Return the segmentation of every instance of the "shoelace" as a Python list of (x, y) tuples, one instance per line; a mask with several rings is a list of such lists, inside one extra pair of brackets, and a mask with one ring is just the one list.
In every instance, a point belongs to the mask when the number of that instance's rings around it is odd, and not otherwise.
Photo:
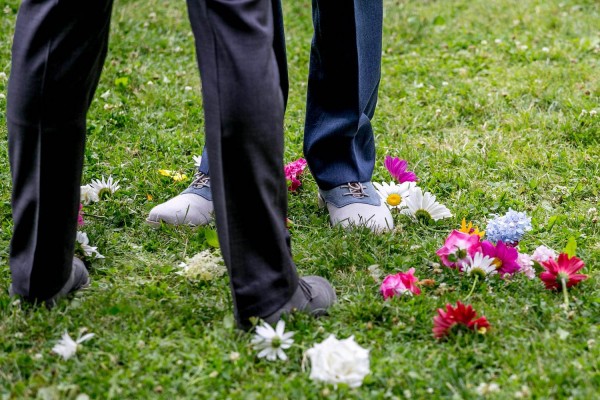
[(340, 187), (344, 188), (348, 188), (349, 192), (350, 193), (344, 193), (343, 196), (347, 196), (350, 195), (354, 197), (355, 198), (359, 198), (370, 197), (368, 196), (370, 195), (365, 192), (366, 186), (365, 186), (358, 182), (350, 182), (346, 185), (343, 185)]
[(202, 172), (198, 172), (194, 175), (194, 179), (191, 185), (191, 186), (197, 189), (200, 189), (204, 187), (210, 187), (210, 177)]
[(301, 279), (299, 281), (299, 286), (308, 301), (311, 301), (314, 297), (312, 294), (311, 287), (308, 283)]

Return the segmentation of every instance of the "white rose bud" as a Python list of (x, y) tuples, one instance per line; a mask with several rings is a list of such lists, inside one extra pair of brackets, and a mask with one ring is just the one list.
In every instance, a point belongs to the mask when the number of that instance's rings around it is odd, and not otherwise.
[(322, 381), (335, 384), (344, 383), (353, 388), (361, 386), (364, 378), (370, 372), (369, 359), (369, 350), (361, 347), (355, 342), (353, 336), (343, 340), (336, 339), (334, 335), (330, 335), (326, 340), (321, 343), (314, 346), (306, 351), (306, 356), (310, 359), (311, 367), (310, 379)]

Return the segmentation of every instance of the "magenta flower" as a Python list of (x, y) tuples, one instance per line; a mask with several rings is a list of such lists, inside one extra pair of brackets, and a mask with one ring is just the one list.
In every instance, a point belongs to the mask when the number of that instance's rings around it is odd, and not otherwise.
[(567, 287), (570, 287), (576, 285), (583, 280), (587, 279), (587, 275), (579, 274), (578, 273), (585, 265), (583, 261), (575, 256), (570, 257), (565, 253), (561, 253), (558, 257), (558, 261), (551, 258), (546, 261), (541, 263), (545, 271), (540, 274), (540, 279), (544, 282), (546, 289), (553, 290), (559, 290), (563, 284)]
[(462, 263), (468, 261), (467, 256), (475, 257), (473, 256), (481, 250), (480, 236), (476, 234), (471, 235), (457, 230), (453, 230), (446, 240), (443, 247), (442, 247), (435, 252), (440, 258), (444, 265), (451, 268), (462, 268)]
[(418, 278), (414, 276), (415, 268), (410, 268), (406, 273), (402, 272), (392, 275), (388, 275), (383, 281), (380, 288), (381, 293), (386, 300), (394, 296), (409, 295), (415, 294), (418, 295), (422, 292), (416, 285)]
[(302, 173), (306, 167), (307, 163), (305, 159), (301, 158), (284, 166), (284, 169), (286, 180), (288, 183), (288, 190), (293, 192), (297, 190), (301, 186), (301, 182), (298, 178)]
[(384, 163), (385, 166), (390, 173), (393, 178), (399, 183), (410, 182), (417, 182), (418, 178), (414, 172), (406, 170), (407, 166), (407, 161), (400, 159), (397, 157), (386, 156)]
[(83, 204), (80, 203), (78, 214), (78, 226), (84, 225), (83, 213), (82, 208), (83, 208)]
[(496, 245), (489, 241), (483, 241), (481, 244), (482, 251), (484, 255), (494, 259), (493, 264), (495, 265), (499, 275), (502, 276), (506, 274), (511, 274), (511, 275), (520, 270), (520, 266), (518, 263), (518, 252), (516, 248), (509, 246), (500, 240)]

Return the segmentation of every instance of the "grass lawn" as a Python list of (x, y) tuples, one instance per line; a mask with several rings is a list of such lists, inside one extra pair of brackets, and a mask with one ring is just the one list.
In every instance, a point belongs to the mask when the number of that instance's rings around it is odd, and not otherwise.
[[(305, 173), (299, 193), (288, 196), (294, 256), (301, 274), (319, 274), (331, 280), (340, 299), (327, 318), (314, 319), (301, 313), (286, 317), (286, 329), (296, 332), (287, 362), (258, 359), (250, 335), (234, 329), (227, 277), (207, 282), (192, 282), (177, 274), (179, 262), (211, 247), (213, 228), (163, 227), (155, 230), (143, 223), (150, 209), (188, 186), (204, 139), (200, 88), (190, 27), (183, 1), (117, 0), (113, 12), (112, 37), (107, 62), (89, 115), (83, 184), (110, 175), (122, 186), (111, 198), (84, 206), (85, 232), (105, 259), (91, 262), (92, 287), (53, 309), (33, 308), (9, 298), (8, 247), (12, 229), (5, 115), (6, 76), (10, 71), (10, 50), (18, 0), (1, 0), (0, 9), (0, 202), (0, 395), (1, 399), (181, 399), (392, 398), (592, 399), (600, 397), (600, 232), (598, 221), (600, 187), (600, 4), (597, 0), (386, 0), (381, 87), (374, 123), (378, 159), (373, 180), (389, 182), (391, 178), (382, 162), (387, 154), (405, 159), (420, 178), (419, 186), (437, 196), (454, 216), (426, 226), (396, 212), (393, 233), (374, 237), (367, 231), (330, 229), (326, 213), (318, 208), (314, 178)], [(569, 307), (563, 307), (563, 294), (544, 289), (542, 282), (519, 274), (509, 280), (494, 279), (478, 284), (467, 301), (492, 324), (488, 334), (459, 333), (439, 342), (431, 333), (436, 309), (466, 298), (472, 287), (471, 281), (450, 268), (440, 267), (436, 251), (464, 217), (484, 229), (492, 214), (503, 214), (511, 208), (532, 217), (532, 227), (518, 247), (529, 255), (540, 244), (561, 252), (573, 237), (589, 278), (569, 291)], [(291, 86), (286, 121), (286, 163), (302, 157), (303, 120), (309, 48), (312, 31), (309, 0), (284, 1)], [(357, 343), (370, 350), (370, 373), (358, 389), (310, 380), (310, 363), (302, 363), (304, 351), (332, 334), (341, 339), (353, 335)], [(413, 268), (420, 279), (434, 279), (434, 287), (424, 287), (422, 295), (384, 300), (378, 290), (384, 276)], [(50, 351), (65, 330), (75, 337), (84, 331), (96, 334), (67, 361)], [(185, 173), (188, 177), (179, 183), (158, 173), (161, 168)]]

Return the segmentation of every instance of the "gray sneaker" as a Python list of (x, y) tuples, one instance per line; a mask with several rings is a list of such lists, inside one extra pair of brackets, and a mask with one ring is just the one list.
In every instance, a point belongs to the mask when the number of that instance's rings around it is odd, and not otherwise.
[[(50, 298), (44, 301), (46, 307), (50, 309), (56, 305), (59, 299), (66, 297), (69, 294), (86, 288), (90, 285), (90, 280), (88, 272), (83, 262), (78, 258), (74, 257), (71, 274), (69, 278), (60, 291)], [(13, 297), (18, 295), (14, 291), (12, 285), (9, 286), (9, 296)], [(26, 299), (24, 300), (28, 301), (30, 300)]]
[(389, 209), (381, 200), (376, 190), (371, 182), (352, 182), (339, 186), (330, 190), (319, 190), (319, 207), (323, 208), (326, 207), (330, 216), (330, 221), (333, 226), (339, 225), (345, 228), (352, 228), (358, 226), (364, 226), (369, 228), (376, 233), (381, 233), (387, 231), (392, 230), (394, 226), (393, 219)]
[(162, 223), (173, 225), (182, 225), (199, 226), (209, 224), (213, 219), (214, 210), (210, 188), (210, 177), (202, 172), (197, 172), (191, 185), (179, 195), (153, 208), (150, 212), (146, 222), (150, 225), (157, 227)]
[(327, 280), (319, 276), (308, 276), (300, 278), (298, 288), (290, 300), (286, 303), (278, 310), (268, 316), (261, 318), (269, 324), (275, 324), (281, 317), (284, 314), (296, 311), (302, 312), (306, 312), (314, 316), (320, 316), (327, 313), (327, 309), (333, 305), (337, 299), (334, 289)]

